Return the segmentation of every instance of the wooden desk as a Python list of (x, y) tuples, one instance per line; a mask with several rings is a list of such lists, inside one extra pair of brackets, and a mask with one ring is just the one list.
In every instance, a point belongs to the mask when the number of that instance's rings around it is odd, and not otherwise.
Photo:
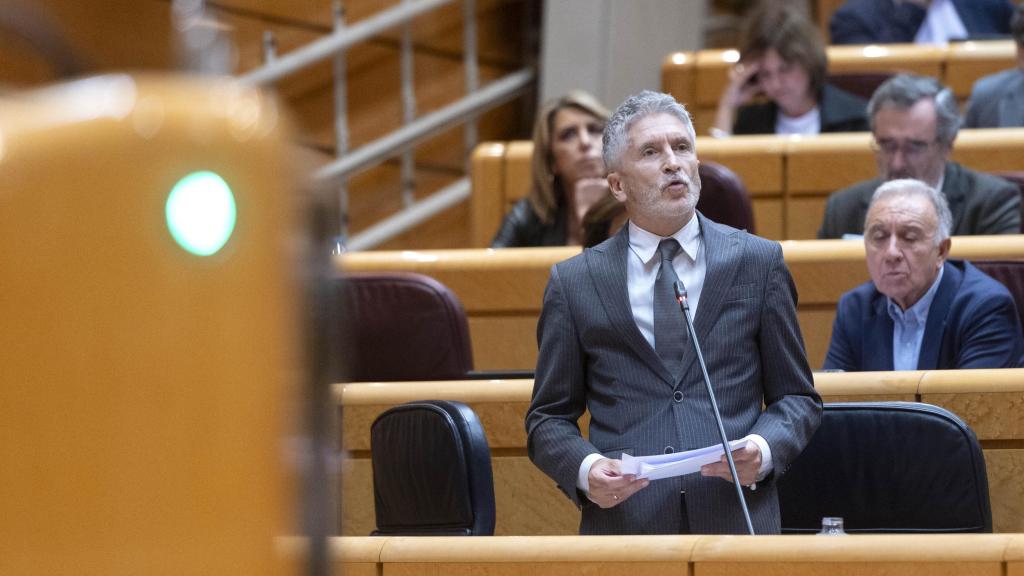
[[(480, 370), (531, 369), (536, 363), (536, 324), (551, 265), (579, 253), (579, 248), (559, 248), (438, 250), (419, 252), (352, 252), (339, 257), (336, 261), (340, 269), (354, 271), (405, 271), (422, 273), (433, 277), (453, 290), (460, 299), (468, 315), (475, 367)], [(843, 293), (868, 280), (862, 242), (837, 240), (782, 241), (784, 256), (796, 283), (799, 298), (797, 311), (811, 366), (816, 368), (822, 365), (830, 338), (836, 304)], [(1024, 236), (953, 237), (951, 257), (969, 259), (1024, 259)]]
[[(841, 574), (845, 576), (875, 576), (897, 574), (908, 576), (1021, 576), (1024, 572), (1024, 534), (942, 534), (938, 535), (852, 535), (841, 537), (795, 536), (549, 536), (439, 537), (339, 537), (329, 539), (330, 563), (335, 573), (398, 576), (485, 574), (495, 576), (528, 574), (544, 576), (607, 575), (634, 572), (651, 576), (752, 576)], [(302, 566), (307, 545), (300, 539), (282, 539), (278, 546), (280, 554), (290, 566)]]
[[(827, 197), (836, 190), (877, 176), (875, 157), (870, 147), (871, 137), (869, 133), (839, 133), (814, 136), (737, 136), (726, 139), (698, 137), (697, 148), (700, 159), (719, 163), (733, 170), (742, 180), (750, 193), (758, 235), (771, 239), (814, 239), (822, 221)], [(472, 163), (471, 214), (474, 246), (487, 247), (512, 203), (527, 195), (530, 184), (530, 160), (532, 153), (532, 141), (482, 143), (474, 153)], [(1024, 128), (961, 130), (954, 146), (953, 160), (979, 171), (1004, 171), (1021, 169), (1024, 156)]]
[[(345, 448), (341, 501), (342, 535), (368, 534), (373, 528), (374, 519), (369, 431), (373, 419), (387, 408), (408, 401), (426, 398), (458, 400), (469, 404), (479, 416), (491, 447), (497, 514), (496, 535), (533, 535), (576, 534), (580, 515), (572, 503), (527, 459), (524, 421), (532, 390), (533, 380), (471, 381), (339, 384), (334, 387), (335, 402), (344, 410), (341, 445)], [(1024, 433), (1024, 369), (987, 370), (838, 373), (815, 373), (815, 385), (825, 401), (921, 401), (949, 408), (967, 422), (981, 441), (988, 469), (994, 527), (997, 532), (1024, 532)], [(580, 429), (587, 430), (586, 415)]]

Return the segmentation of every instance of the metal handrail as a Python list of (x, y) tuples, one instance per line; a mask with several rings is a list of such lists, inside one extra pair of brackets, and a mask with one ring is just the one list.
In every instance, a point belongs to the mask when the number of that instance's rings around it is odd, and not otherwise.
[(399, 154), (411, 148), (421, 141), (450, 127), (451, 122), (465, 121), (485, 111), (488, 107), (506, 102), (516, 96), (527, 87), (534, 77), (534, 70), (523, 69), (491, 83), (476, 92), (448, 105), (361, 147), (318, 170), (314, 177), (318, 180), (323, 180), (349, 176)]
[[(372, 248), (465, 200), (470, 195), (470, 180), (463, 178), (421, 200), (414, 200), (412, 151), (417, 144), (460, 123), (465, 123), (465, 141), (467, 157), (477, 138), (475, 120), (482, 113), (523, 93), (535, 78), (535, 70), (522, 69), (480, 88), (476, 49), (475, 0), (463, 0), (465, 42), (466, 96), (440, 109), (415, 120), (415, 97), (412, 86), (411, 34), (407, 24), (415, 18), (455, 0), (403, 0), (400, 4), (351, 26), (345, 24), (340, 4), (335, 5), (334, 30), (331, 35), (284, 55), (278, 55), (268, 48), (266, 65), (238, 78), (242, 83), (255, 86), (268, 85), (321, 60), (334, 58), (335, 90), (335, 134), (337, 138), (337, 159), (316, 171), (312, 180), (320, 182), (337, 181), (341, 239), (347, 240), (347, 248), (352, 250)], [(388, 29), (405, 25), (402, 36), (403, 126), (352, 151), (348, 150), (346, 106), (345, 54), (348, 48)], [(402, 184), (404, 209), (348, 239), (347, 191), (346, 182), (351, 175), (403, 154)]]
[(240, 77), (239, 81), (244, 84), (258, 86), (272, 84), (289, 75), (335, 55), (362, 41), (366, 40), (386, 30), (409, 21), (422, 14), (454, 1), (455, 0), (420, 0), (401, 4), (351, 26), (346, 27), (278, 58), (273, 62)]

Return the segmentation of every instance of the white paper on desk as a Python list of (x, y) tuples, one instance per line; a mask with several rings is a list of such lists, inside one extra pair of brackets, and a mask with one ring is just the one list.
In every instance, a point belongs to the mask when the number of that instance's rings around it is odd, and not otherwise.
[[(720, 461), (724, 453), (721, 444), (715, 445), (684, 452), (670, 454), (636, 457), (622, 453), (620, 471), (624, 474), (634, 474), (638, 478), (646, 478), (650, 480), (654, 480), (684, 475), (698, 472), (703, 465)], [(745, 445), (748, 439), (739, 439), (730, 442), (730, 449), (734, 451)]]

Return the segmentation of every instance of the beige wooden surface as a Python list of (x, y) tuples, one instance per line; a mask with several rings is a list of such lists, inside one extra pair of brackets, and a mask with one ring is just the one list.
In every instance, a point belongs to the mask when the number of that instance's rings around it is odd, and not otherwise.
[[(467, 381), (339, 384), (334, 387), (335, 402), (343, 410), (341, 442), (346, 451), (341, 497), (343, 535), (367, 535), (373, 528), (373, 500), (369, 434), (370, 425), (379, 413), (396, 404), (426, 398), (459, 400), (468, 404), (479, 416), (491, 449), (497, 513), (496, 535), (537, 535), (576, 534), (580, 515), (570, 501), (526, 457), (524, 420), (532, 389), (532, 380), (499, 380), (495, 381)], [(943, 406), (955, 412), (971, 426), (981, 442), (988, 469), (994, 528), (998, 532), (1024, 532), (1024, 417), (1024, 369), (1003, 370), (921, 371), (850, 373), (814, 373), (815, 385), (825, 402), (854, 401), (921, 401)], [(587, 415), (580, 422), (581, 430), (587, 430)]]
[[(673, 576), (737, 575), (770, 576), (837, 574), (845, 576), (906, 575), (910, 576), (959, 575), (1020, 576), (1024, 554), (1024, 534), (971, 534), (963, 535), (854, 535), (830, 538), (811, 536), (582, 536), (404, 537), (335, 537), (329, 541), (330, 562), (336, 573), (417, 576), (480, 575), (497, 576), (531, 574), (558, 576), (616, 576), (625, 573)], [(299, 541), (279, 545), (281, 555), (293, 565), (303, 562), (305, 546)]]
[[(825, 203), (830, 193), (845, 187), (878, 176), (869, 133), (840, 133), (814, 136), (779, 136), (771, 135), (739, 136), (723, 139), (697, 136), (697, 148), (700, 159), (719, 163), (733, 170), (743, 182), (751, 196), (757, 234), (770, 239), (814, 239), (823, 219)], [(476, 149), (472, 165), (473, 247), (488, 246), (504, 215), (515, 201), (527, 195), (529, 189), (532, 143), (527, 140), (499, 143), (483, 143)], [(1002, 171), (1021, 170), (1024, 156), (1024, 128), (960, 130), (951, 159), (979, 171)]]
[[(536, 362), (536, 321), (539, 316), (544, 288), (552, 265), (579, 253), (579, 248), (561, 248), (483, 249), (349, 253), (335, 260), (341, 270), (362, 271), (411, 271), (432, 276), (453, 290), (465, 307), (469, 320), (475, 367), (479, 370), (530, 369)], [(812, 368), (821, 368), (830, 338), (836, 304), (843, 293), (868, 280), (862, 242), (841, 240), (782, 241), (784, 256), (795, 281), (798, 293), (797, 313)], [(1024, 259), (1024, 235), (953, 237), (951, 257), (967, 259)]]

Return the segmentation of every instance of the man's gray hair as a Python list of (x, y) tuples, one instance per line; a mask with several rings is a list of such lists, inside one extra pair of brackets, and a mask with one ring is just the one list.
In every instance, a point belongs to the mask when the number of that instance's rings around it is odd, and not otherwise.
[(921, 100), (930, 99), (934, 102), (937, 120), (937, 140), (948, 147), (953, 144), (961, 124), (961, 118), (957, 101), (953, 92), (935, 79), (930, 77), (899, 74), (886, 81), (877, 88), (870, 100), (867, 108), (871, 131), (875, 131), (875, 116), (882, 108), (889, 107), (905, 110), (911, 107)]
[(647, 90), (628, 97), (614, 112), (605, 127), (603, 134), (603, 157), (606, 168), (610, 171), (616, 170), (627, 145), (627, 133), (634, 122), (649, 115), (662, 113), (672, 115), (684, 123), (694, 144), (696, 136), (692, 121), (684, 105), (678, 102), (670, 95)]
[[(877, 202), (890, 197), (904, 197), (921, 196), (927, 198), (934, 207), (938, 222), (935, 241), (936, 245), (950, 237), (952, 226), (952, 216), (946, 199), (943, 193), (918, 180), (912, 179), (898, 179), (883, 183), (873, 194), (868, 209), (869, 214), (871, 209)], [(865, 235), (867, 222), (865, 218)]]

